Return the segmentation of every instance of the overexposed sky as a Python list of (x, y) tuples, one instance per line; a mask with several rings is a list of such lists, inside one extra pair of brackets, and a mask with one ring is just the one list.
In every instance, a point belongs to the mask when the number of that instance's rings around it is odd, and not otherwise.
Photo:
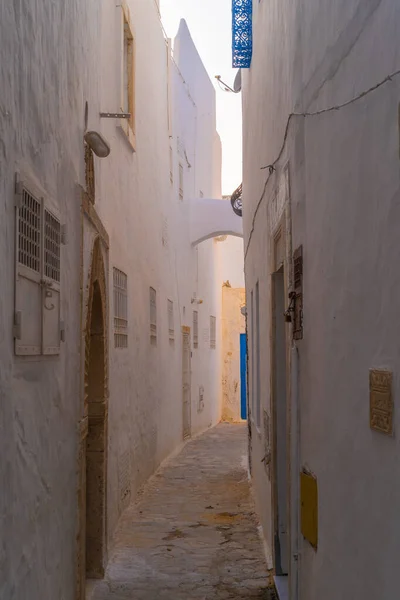
[(193, 40), (210, 77), (216, 89), (217, 109), (217, 127), (222, 143), (222, 195), (230, 195), (241, 182), (242, 174), (241, 110), (241, 94), (228, 93), (221, 90), (214, 76), (219, 74), (222, 79), (232, 87), (237, 69), (232, 69), (231, 44), (231, 0), (161, 0), (160, 4), (163, 24), (168, 36), (172, 38), (176, 35), (181, 17), (186, 20)]

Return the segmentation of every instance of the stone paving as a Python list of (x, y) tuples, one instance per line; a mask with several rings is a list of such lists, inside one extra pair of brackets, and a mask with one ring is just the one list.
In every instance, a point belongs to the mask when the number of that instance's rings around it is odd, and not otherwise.
[(127, 509), (120, 522), (104, 580), (97, 583), (89, 600), (221, 600), (256, 599), (273, 600), (268, 589), (268, 576), (248, 482), (246, 454), (246, 425), (221, 424), (186, 444), (180, 454), (167, 462), (150, 481), (139, 496), (138, 501)]

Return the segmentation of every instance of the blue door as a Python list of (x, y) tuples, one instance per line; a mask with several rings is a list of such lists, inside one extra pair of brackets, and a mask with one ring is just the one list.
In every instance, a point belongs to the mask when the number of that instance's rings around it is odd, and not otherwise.
[(246, 379), (247, 357), (247, 353), (246, 334), (240, 334), (240, 371), (241, 393), (241, 418), (246, 420), (247, 416)]

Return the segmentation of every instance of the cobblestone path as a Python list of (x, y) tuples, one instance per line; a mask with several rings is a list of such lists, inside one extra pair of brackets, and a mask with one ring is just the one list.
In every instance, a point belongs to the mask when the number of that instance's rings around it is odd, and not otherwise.
[(96, 585), (90, 600), (176, 600), (271, 599), (267, 589), (268, 577), (248, 483), (246, 459), (246, 426), (240, 425), (221, 424), (187, 444), (178, 456), (168, 461), (150, 481), (139, 497), (137, 503), (128, 508), (120, 521), (105, 578)]

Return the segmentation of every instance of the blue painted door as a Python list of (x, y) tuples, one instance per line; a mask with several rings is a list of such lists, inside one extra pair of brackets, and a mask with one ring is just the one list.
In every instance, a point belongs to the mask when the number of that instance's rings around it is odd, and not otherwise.
[(246, 420), (247, 416), (247, 405), (246, 382), (247, 354), (246, 334), (242, 333), (244, 334), (240, 334), (240, 372), (241, 394), (241, 418)]

